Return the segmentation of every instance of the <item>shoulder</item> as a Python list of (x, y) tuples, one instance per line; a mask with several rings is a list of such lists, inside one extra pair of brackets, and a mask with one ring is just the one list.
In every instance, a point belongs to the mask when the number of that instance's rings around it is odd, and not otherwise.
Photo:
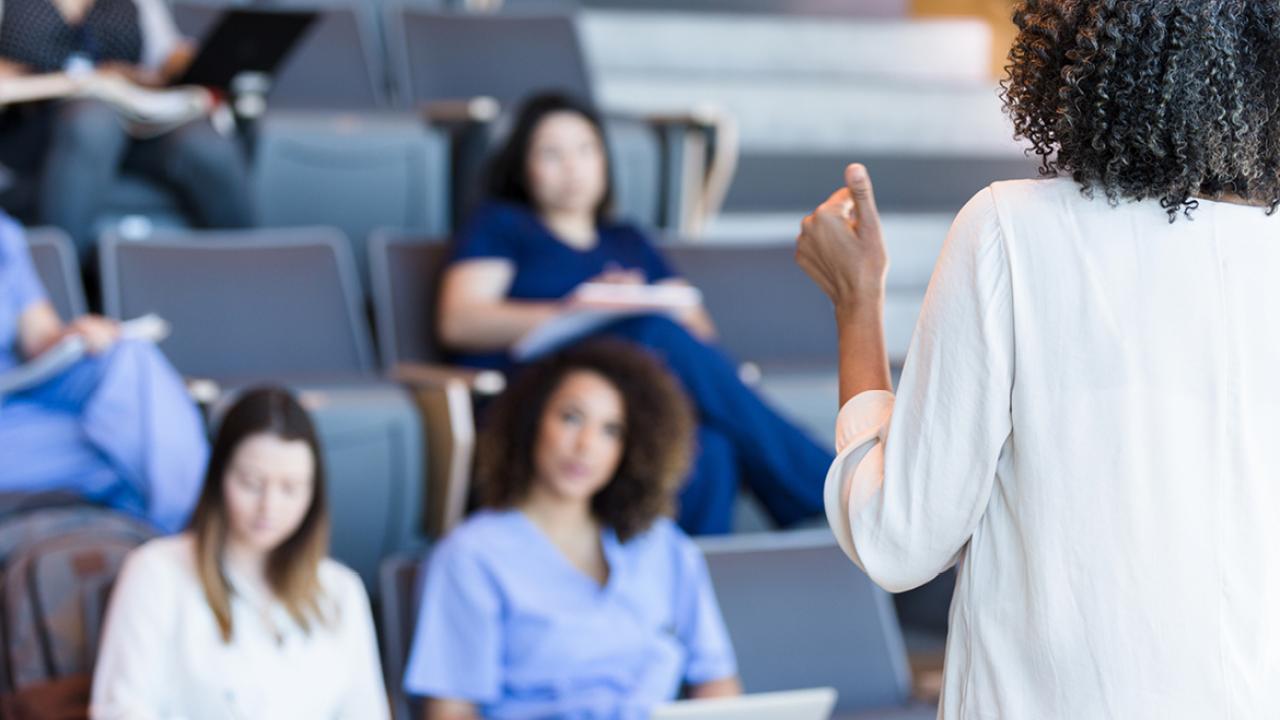
[(623, 546), (635, 554), (652, 557), (675, 562), (682, 565), (700, 556), (700, 552), (695, 543), (679, 527), (674, 521), (666, 517), (659, 517), (648, 529), (627, 541)]
[[(1060, 213), (1065, 210), (1073, 210), (1098, 204), (1097, 199), (1086, 195), (1079, 184), (1069, 177), (1039, 178), (997, 182), (984, 189), (970, 201), (970, 206), (987, 210), (996, 215), (1004, 222), (1016, 221), (1022, 218), (1032, 218), (1043, 217), (1045, 213)], [(1100, 205), (1109, 207), (1104, 199)]]
[(25, 234), (22, 227), (12, 218), (0, 210), (0, 261), (10, 262), (20, 253), (26, 252)]
[(362, 580), (355, 571), (338, 561), (331, 558), (325, 558), (320, 562), (317, 572), (321, 587), (326, 595), (343, 610), (367, 608), (369, 603)]
[(534, 216), (530, 209), (520, 204), (508, 201), (490, 200), (479, 205), (470, 215), (467, 223), (469, 227), (508, 227), (519, 226), (531, 222)]
[(513, 550), (519, 551), (523, 544), (517, 523), (521, 521), (515, 514), (516, 510), (480, 510), (449, 532), (432, 554), (433, 559), (452, 559), (470, 563), (488, 563), (499, 557), (509, 556)]
[(466, 259), (493, 255), (502, 256), (509, 255), (529, 238), (538, 234), (539, 223), (531, 211), (515, 203), (492, 201), (483, 204), (471, 213), (455, 236), (454, 247), (455, 258)]
[(194, 576), (195, 564), (195, 539), (190, 533), (182, 533), (177, 535), (155, 538), (139, 546), (128, 555), (125, 566), (135, 572), (144, 572), (150, 575), (160, 575), (176, 577), (183, 576)]
[(126, 596), (147, 605), (167, 605), (176, 598), (200, 592), (196, 568), (194, 539), (188, 532), (179, 535), (157, 538), (149, 541), (130, 552), (122, 565), (117, 582), (117, 595)]
[(633, 223), (622, 221), (605, 220), (600, 223), (599, 229), (602, 234), (616, 241), (630, 243), (638, 245), (654, 247), (654, 242), (651, 234)]

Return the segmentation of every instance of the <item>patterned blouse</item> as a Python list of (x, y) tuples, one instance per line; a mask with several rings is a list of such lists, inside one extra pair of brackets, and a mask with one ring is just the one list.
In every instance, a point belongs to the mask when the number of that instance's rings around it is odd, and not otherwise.
[(28, 67), (34, 72), (54, 72), (62, 70), (78, 59), (95, 65), (108, 62), (121, 62), (153, 68), (161, 66), (177, 46), (180, 38), (169, 11), (160, 0), (95, 0), (79, 23), (69, 24), (52, 0), (0, 0), (0, 57)]

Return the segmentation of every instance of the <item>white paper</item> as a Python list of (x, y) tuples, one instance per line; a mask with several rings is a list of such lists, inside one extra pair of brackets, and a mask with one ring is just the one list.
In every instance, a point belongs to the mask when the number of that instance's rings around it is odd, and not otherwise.
[(566, 311), (532, 329), (517, 341), (511, 352), (513, 358), (519, 362), (525, 362), (563, 347), (612, 323), (632, 317), (654, 314), (673, 314), (695, 308), (701, 303), (701, 293), (695, 288), (687, 286), (657, 285), (631, 285), (600, 283), (587, 283), (580, 287), (571, 298)]
[(209, 114), (214, 105), (213, 96), (203, 88), (191, 86), (157, 89), (139, 86), (119, 76), (93, 73), (82, 75), (72, 75), (65, 73), (44, 74), (11, 78), (0, 81), (0, 105), (70, 97), (97, 99), (110, 105), (116, 110), (135, 137), (152, 137)]
[[(0, 396), (11, 394), (36, 386), (53, 378), (73, 365), (85, 356), (87, 348), (83, 338), (78, 335), (69, 335), (38, 356), (25, 363), (0, 374)], [(132, 339), (158, 342), (167, 337), (170, 329), (168, 323), (156, 315), (150, 314), (120, 324), (120, 339)]]

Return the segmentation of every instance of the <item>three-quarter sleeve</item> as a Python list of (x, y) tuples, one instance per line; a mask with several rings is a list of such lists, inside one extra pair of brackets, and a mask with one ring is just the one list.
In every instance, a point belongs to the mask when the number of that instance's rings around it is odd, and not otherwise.
[(678, 561), (681, 565), (678, 577), (675, 626), (676, 634), (686, 653), (686, 664), (683, 681), (692, 686), (735, 676), (737, 672), (735, 656), (710, 578), (705, 559), (700, 550), (674, 526), (672, 532), (679, 543)]
[(174, 618), (178, 578), (153, 545), (145, 545), (128, 555), (115, 584), (106, 617), (93, 678), (91, 716), (95, 720), (160, 720), (158, 712), (166, 691), (165, 684), (171, 680), (169, 643), (174, 631)]
[(1011, 395), (1014, 367), (1012, 288), (1003, 232), (990, 188), (971, 199), (956, 219), (934, 271), (906, 361), (896, 397), (881, 390), (856, 395), (842, 409), (837, 422), (838, 455), (826, 479), (827, 517), (844, 551), (882, 587), (895, 593), (922, 585), (953, 564), (975, 530), (988, 504), (1000, 455), (1011, 432)]
[(404, 683), (405, 690), (414, 695), (469, 701), (477, 704), (497, 701), (500, 697), (502, 677), (502, 613), (499, 589), (478, 555), (463, 544), (447, 540), (429, 558), (424, 593)]
[(384, 720), (390, 717), (387, 695), (383, 679), (369, 600), (358, 575), (342, 567), (344, 588), (340, 619), (343, 625), (343, 643), (346, 656), (351, 659), (352, 684), (349, 688), (337, 716), (341, 720)]

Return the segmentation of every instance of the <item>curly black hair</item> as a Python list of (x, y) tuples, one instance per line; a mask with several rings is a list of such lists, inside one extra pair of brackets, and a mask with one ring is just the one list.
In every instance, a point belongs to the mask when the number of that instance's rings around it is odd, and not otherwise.
[(1219, 198), (1231, 194), (1275, 212), (1280, 199), (1280, 3), (1251, 0), (1021, 0), (1013, 16), (1019, 32), (1010, 54), (1001, 96), (1019, 137), (1028, 140), (1041, 159), (1043, 175), (1069, 174), (1089, 195), (1099, 188), (1113, 205), (1122, 200), (1159, 199), (1173, 222), (1180, 211), (1190, 216), (1198, 197)]
[(476, 481), (480, 504), (487, 507), (513, 507), (526, 497), (534, 478), (534, 452), (546, 404), (562, 383), (573, 372), (586, 371), (601, 375), (620, 392), (625, 406), (624, 452), (612, 480), (592, 498), (592, 510), (598, 520), (624, 541), (649, 528), (658, 516), (671, 513), (676, 490), (689, 469), (695, 423), (692, 409), (681, 387), (658, 359), (644, 348), (620, 341), (600, 340), (577, 345), (533, 364), (521, 371), (506, 392), (489, 408), (477, 448)]

